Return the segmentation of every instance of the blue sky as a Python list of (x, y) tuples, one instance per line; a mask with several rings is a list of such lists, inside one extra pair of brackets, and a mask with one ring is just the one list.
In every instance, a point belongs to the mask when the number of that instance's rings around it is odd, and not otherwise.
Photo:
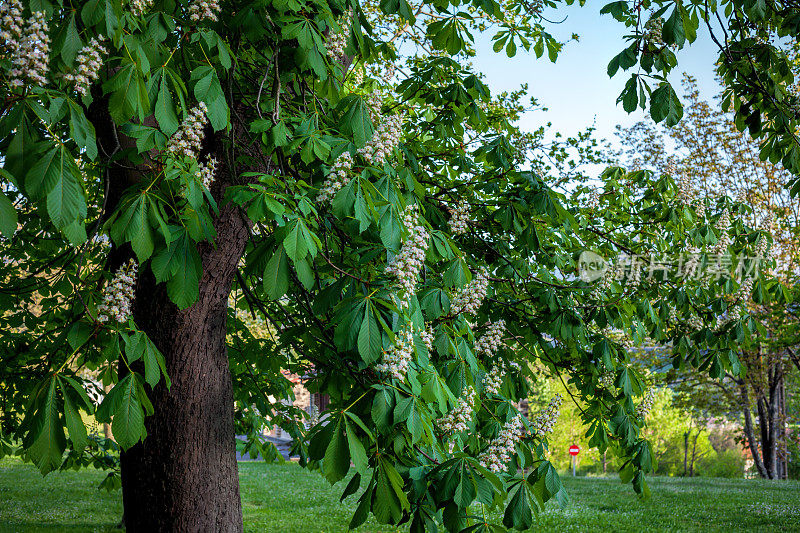
[[(539, 59), (519, 48), (516, 57), (509, 59), (502, 53), (493, 53), (489, 33), (478, 38), (477, 47), (478, 53), (473, 62), (477, 69), (486, 74), (486, 79), (494, 92), (518, 89), (521, 84), (529, 83), (529, 95), (536, 97), (550, 111), (529, 113), (521, 120), (524, 129), (533, 129), (550, 120), (555, 129), (567, 135), (573, 134), (596, 122), (599, 137), (613, 141), (616, 124), (630, 125), (646, 116), (640, 109), (629, 116), (615, 101), (630, 73), (619, 73), (611, 80), (606, 71), (608, 62), (624, 48), (625, 26), (608, 15), (600, 16), (599, 11), (606, 2), (590, 0), (585, 7), (572, 6), (544, 13), (551, 20), (567, 19), (561, 24), (551, 24), (548, 29), (559, 41), (567, 41), (572, 33), (580, 34), (580, 42), (569, 42), (564, 48), (557, 62), (553, 64), (544, 56)], [(697, 77), (702, 97), (710, 101), (719, 91), (713, 70), (717, 55), (716, 47), (701, 27), (697, 41), (678, 53), (679, 66), (670, 79), (679, 93), (682, 71)]]

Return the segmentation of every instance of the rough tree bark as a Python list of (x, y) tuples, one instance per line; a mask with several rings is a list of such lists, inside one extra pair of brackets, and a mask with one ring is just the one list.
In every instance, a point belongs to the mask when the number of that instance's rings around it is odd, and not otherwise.
[[(164, 284), (157, 284), (149, 268), (140, 268), (133, 311), (137, 325), (145, 331), (164, 356), (172, 387), (168, 391), (162, 380), (149, 395), (155, 413), (146, 419), (147, 439), (121, 454), (121, 470), (124, 512), (123, 522), (128, 532), (241, 532), (243, 528), (235, 448), (234, 417), (234, 400), (226, 347), (227, 302), (233, 280), (248, 239), (250, 223), (238, 207), (224, 205), (214, 223), (217, 234), (214, 244), (204, 243), (198, 247), (203, 267), (198, 302), (182, 312), (168, 298)], [(108, 156), (131, 147), (135, 141), (116, 132), (101, 94), (90, 111), (102, 152)], [(108, 171), (105, 218), (116, 208), (125, 189), (152, 171), (146, 163), (137, 167), (130, 164), (112, 166)], [(221, 163), (212, 192), (218, 200), (225, 186), (235, 182), (236, 170), (226, 169), (219, 137), (207, 135), (207, 148)], [(108, 267), (113, 270), (131, 256), (130, 249), (113, 250)], [(247, 130), (235, 123), (232, 129), (244, 139)], [(244, 151), (257, 151), (249, 145)]]
[(150, 397), (156, 412), (145, 421), (148, 434), (146, 440), (122, 454), (122, 477), (125, 524), (129, 532), (242, 532), (242, 519), (235, 448), (233, 394), (225, 345), (227, 301), (231, 285), (248, 236), (247, 223), (238, 209), (226, 207), (215, 224), (218, 234), (214, 247), (206, 246), (201, 250), (203, 274), (199, 287), (199, 300), (187, 310), (180, 311), (169, 300), (162, 286), (156, 286), (153, 276), (142, 276), (138, 287), (135, 308), (136, 321), (164, 355), (172, 384), (169, 390), (161, 383)]
[(750, 411), (750, 401), (746, 383), (742, 380), (738, 380), (737, 385), (739, 388), (741, 406), (744, 417), (744, 433), (755, 465), (761, 478), (768, 478), (768, 474), (759, 452), (759, 447), (755, 437), (751, 412)]

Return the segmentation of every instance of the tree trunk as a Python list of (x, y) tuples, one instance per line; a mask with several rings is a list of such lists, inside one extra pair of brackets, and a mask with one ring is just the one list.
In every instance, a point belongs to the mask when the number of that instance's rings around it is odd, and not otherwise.
[(684, 449), (683, 472), (683, 477), (686, 477), (688, 472), (688, 451), (689, 431), (684, 432)]
[(755, 437), (750, 407), (750, 403), (747, 385), (743, 380), (737, 383), (740, 393), (740, 404), (744, 418), (744, 433), (755, 465), (761, 478), (768, 478), (768, 474), (760, 455), (758, 444)]
[(694, 473), (694, 466), (696, 459), (696, 447), (697, 441), (702, 430), (698, 429), (698, 431), (693, 440), (691, 460), (689, 468), (689, 477), (693, 477)]
[(243, 529), (235, 451), (234, 402), (226, 349), (227, 301), (233, 279), (248, 236), (248, 224), (239, 209), (224, 207), (215, 225), (218, 233), (214, 246), (200, 246), (203, 273), (199, 286), (199, 300), (187, 310), (180, 311), (169, 300), (163, 285), (157, 286), (150, 272), (141, 272), (134, 309), (136, 321), (164, 355), (172, 384), (169, 390), (161, 382), (150, 396), (156, 413), (146, 419), (147, 436), (145, 440), (121, 455), (125, 525), (130, 532), (239, 532)]

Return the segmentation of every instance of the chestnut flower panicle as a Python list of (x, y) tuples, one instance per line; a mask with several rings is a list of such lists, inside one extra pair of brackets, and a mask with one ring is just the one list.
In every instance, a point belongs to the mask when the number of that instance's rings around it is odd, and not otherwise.
[(503, 345), (503, 335), (505, 331), (505, 321), (501, 319), (495, 322), (490, 323), (486, 332), (475, 342), (474, 349), (476, 355), (481, 356), (493, 356)]
[(19, 47), (21, 39), (25, 31), (25, 22), (23, 18), (23, 6), (19, 0), (9, 0), (0, 2), (0, 43), (3, 53), (13, 52)]
[(394, 149), (400, 139), (403, 121), (402, 115), (394, 115), (386, 119), (382, 120), (370, 139), (363, 148), (359, 149), (358, 152), (370, 165), (381, 166)]
[(329, 55), (334, 58), (339, 58), (343, 56), (347, 44), (347, 40), (350, 34), (353, 17), (353, 12), (351, 8), (337, 21), (342, 31), (334, 33), (333, 31), (330, 32), (326, 46)]
[(472, 419), (473, 407), (476, 395), (474, 388), (469, 385), (465, 390), (463, 395), (458, 400), (453, 410), (449, 412), (446, 416), (438, 420), (437, 426), (445, 433), (448, 434), (459, 433), (467, 430), (469, 422)]
[(103, 35), (98, 35), (97, 38), (92, 38), (87, 45), (80, 49), (76, 58), (77, 66), (74, 72), (68, 73), (64, 76), (64, 80), (74, 85), (74, 90), (82, 96), (86, 95), (92, 83), (98, 79), (100, 69), (103, 63), (103, 56), (107, 54), (107, 49), (100, 43), (103, 39)]
[(198, 164), (198, 169), (195, 176), (200, 180), (206, 189), (210, 189), (215, 177), (218, 161), (212, 157), (205, 163)]
[(470, 207), (468, 203), (463, 201), (448, 210), (450, 210), (451, 217), (448, 222), (450, 230), (453, 235), (460, 235), (465, 233), (469, 230), (470, 214)]
[(636, 417), (641, 419), (645, 419), (647, 417), (653, 406), (655, 399), (656, 390), (654, 388), (650, 388), (647, 392), (641, 403), (636, 407)]
[(140, 17), (147, 13), (153, 4), (154, 0), (131, 0), (130, 5), (129, 3), (131, 13), (136, 17)]
[(132, 313), (131, 308), (134, 297), (135, 284), (138, 267), (136, 262), (131, 259), (116, 271), (111, 283), (104, 288), (102, 300), (97, 309), (98, 313), (97, 318), (98, 322), (105, 323), (110, 321), (114, 321), (118, 323), (124, 323), (130, 318)]
[(476, 314), (480, 307), (487, 293), (489, 283), (487, 270), (481, 268), (466, 286), (460, 289), (454, 296), (451, 302), (451, 313), (455, 314), (460, 313)]
[(713, 249), (714, 254), (721, 254), (727, 249), (731, 242), (731, 239), (728, 233), (728, 230), (730, 226), (730, 211), (726, 208), (714, 227), (720, 231), (720, 236)]
[(403, 216), (403, 224), (410, 233), (404, 242), (400, 251), (390, 262), (385, 269), (387, 273), (397, 277), (400, 287), (401, 300), (407, 300), (415, 291), (418, 275), (423, 266), (429, 239), (429, 234), (427, 230), (419, 221), (418, 206), (412, 203), (406, 209)]
[(207, 115), (208, 111), (206, 104), (202, 102), (190, 110), (189, 114), (169, 140), (166, 149), (168, 153), (174, 157), (184, 156), (190, 158), (196, 159), (202, 147), (203, 132), (204, 128), (208, 121)]
[(521, 417), (517, 415), (509, 421), (505, 423), (498, 436), (491, 442), (489, 446), (478, 458), (482, 466), (495, 473), (499, 473), (506, 469), (507, 464), (515, 450), (517, 443), (523, 435), (523, 425)]
[(504, 367), (499, 364), (493, 367), (489, 372), (485, 374), (483, 381), (484, 393), (487, 395), (499, 395), (503, 380), (503, 373)]
[(599, 386), (606, 389), (613, 389), (615, 386), (615, 373), (612, 371), (604, 371), (600, 376), (598, 380)]
[(388, 374), (400, 381), (404, 380), (410, 364), (413, 359), (414, 351), (413, 329), (409, 327), (398, 334), (394, 344), (389, 350), (384, 353), (381, 363), (377, 364), (375, 367), (377, 371)]
[(539, 413), (533, 423), (532, 437), (540, 439), (552, 431), (559, 415), (561, 405), (563, 400), (560, 394), (556, 394), (551, 400), (545, 409)]
[(350, 171), (353, 165), (353, 159), (350, 153), (345, 151), (335, 160), (328, 176), (321, 188), (316, 201), (323, 203), (330, 202), (341, 189), (349, 183), (351, 178)]
[(433, 348), (434, 336), (433, 331), (429, 323), (420, 333), (420, 338), (423, 343), (427, 348), (428, 352), (432, 352)]
[(192, 21), (199, 21), (203, 20), (218, 21), (218, 13), (220, 12), (221, 8), (217, 0), (192, 0), (189, 5), (189, 16)]
[(48, 35), (48, 25), (45, 12), (37, 11), (26, 21), (21, 36), (16, 41), (9, 44), (12, 54), (12, 67), (9, 72), (9, 86), (16, 88), (20, 88), (28, 84), (43, 86), (47, 85), (47, 75), (49, 68), (50, 39)]

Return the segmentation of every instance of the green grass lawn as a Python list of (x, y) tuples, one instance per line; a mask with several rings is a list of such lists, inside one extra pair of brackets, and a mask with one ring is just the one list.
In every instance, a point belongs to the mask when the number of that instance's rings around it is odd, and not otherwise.
[[(636, 499), (631, 488), (612, 478), (565, 478), (564, 483), (570, 493), (571, 503), (565, 510), (550, 508), (539, 516), (534, 529), (538, 531), (636, 532), (643, 531), (800, 531), (800, 483), (698, 478), (691, 479), (657, 478), (651, 480), (652, 498), (645, 503)], [(44, 478), (31, 466), (14, 459), (0, 460), (0, 532), (113, 531), (122, 511), (120, 492), (108, 493), (95, 488), (105, 475), (97, 471), (53, 473)], [(283, 533), (304, 532), (344, 532), (355, 505), (356, 497), (351, 497), (342, 504), (337, 500), (345, 482), (332, 487), (316, 473), (305, 471), (295, 464), (268, 465), (253, 462), (239, 464), (246, 531)], [(369, 522), (358, 531), (393, 531), (397, 529)]]

